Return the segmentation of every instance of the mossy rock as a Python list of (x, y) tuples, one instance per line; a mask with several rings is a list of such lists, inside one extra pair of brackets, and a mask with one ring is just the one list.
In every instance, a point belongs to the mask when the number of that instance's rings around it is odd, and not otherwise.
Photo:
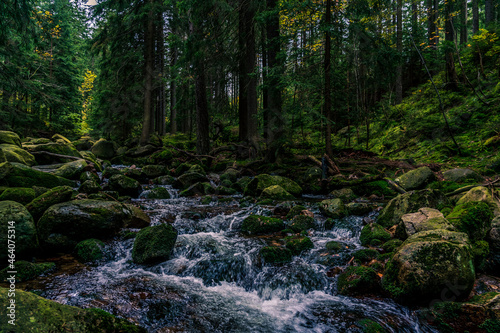
[(379, 257), (379, 253), (377, 250), (373, 249), (360, 249), (353, 254), (354, 259), (362, 263), (367, 263)]
[(447, 194), (453, 192), (458, 189), (464, 186), (455, 182), (449, 181), (438, 181), (431, 182), (428, 186), (429, 189), (439, 190), (445, 194)]
[(22, 148), (16, 145), (8, 144), (0, 144), (0, 151), (2, 151), (6, 161), (18, 163), (29, 166), (36, 164), (35, 157), (31, 154)]
[(436, 179), (435, 175), (429, 167), (421, 167), (403, 174), (394, 180), (401, 186), (401, 187), (408, 191), (423, 189), (425, 186)]
[(283, 230), (285, 227), (284, 223), (281, 219), (268, 217), (257, 215), (251, 215), (244, 219), (240, 230), (249, 234), (264, 234), (276, 232)]
[(33, 263), (21, 260), (14, 263), (15, 269), (12, 269), (8, 267), (0, 271), (0, 282), (5, 283), (7, 282), (7, 278), (12, 275), (7, 272), (12, 271), (18, 272), (15, 274), (16, 282), (22, 282), (33, 279), (41, 275), (54, 271), (56, 267), (55, 263)]
[(340, 242), (336, 241), (330, 241), (326, 243), (325, 248), (329, 251), (336, 253), (339, 252), (344, 249), (346, 245)]
[(288, 200), (293, 200), (294, 196), (292, 195), (284, 189), (279, 185), (274, 185), (269, 187), (268, 187), (263, 190), (260, 196), (261, 199), (268, 199), (285, 201)]
[(103, 170), (103, 168), (101, 164), (98, 160), (97, 157), (90, 151), (86, 151), (86, 150), (84, 151), (80, 151), (80, 154), (84, 159), (93, 163), (96, 170), (100, 172), (104, 171)]
[(363, 246), (370, 245), (374, 240), (378, 240), (382, 242), (387, 241), (392, 238), (390, 233), (385, 230), (382, 226), (376, 223), (371, 223), (364, 226), (361, 232), (360, 237), (360, 241)]
[(306, 236), (289, 236), (284, 238), (286, 248), (290, 250), (291, 251), (293, 255), (298, 255), (302, 253), (304, 251), (314, 248), (314, 245), (310, 238)]
[(200, 196), (211, 194), (214, 194), (217, 190), (213, 188), (210, 183), (206, 182), (200, 183), (202, 182), (199, 182), (192, 185), (186, 189), (180, 192), (179, 194), (181, 197)]
[(166, 188), (162, 187), (155, 187), (147, 191), (143, 192), (142, 197), (146, 198), (147, 199), (170, 199), (171, 197), (169, 192)]
[[(33, 169), (23, 164), (6, 162), (1, 164), (0, 165), (0, 181), (11, 187), (29, 187), (38, 186), (50, 188), (61, 186), (73, 186), (74, 182), (64, 178)], [(2, 174), (6, 175), (1, 179)]]
[(51, 206), (59, 203), (66, 202), (70, 200), (73, 192), (72, 188), (68, 186), (61, 186), (48, 190), (48, 191), (32, 200), (26, 207), (33, 217), (36, 223), (46, 210)]
[(388, 262), (386, 266), (382, 282), (383, 288), (399, 301), (404, 303), (427, 304), (435, 299), (441, 299), (443, 290), (449, 290), (451, 282), (457, 300), (466, 298), (472, 289), (475, 279), (475, 272), (471, 247), (467, 234), (445, 230), (431, 230), (417, 233), (407, 239)]
[(390, 253), (396, 251), (403, 243), (403, 241), (399, 239), (392, 239), (384, 243), (383, 244), (381, 247), (386, 253)]
[[(235, 189), (223, 186), (219, 186), (214, 190), (216, 191), (211, 191), (211, 190), (208, 192), (206, 191), (207, 194), (211, 194), (213, 193), (219, 195), (234, 195), (238, 192)], [(210, 183), (206, 183), (204, 184), (208, 184)], [(212, 188), (211, 186), (210, 184), (210, 188)], [(208, 189), (208, 187), (205, 188)]]
[(108, 179), (115, 175), (121, 175), (122, 173), (120, 169), (114, 168), (110, 166), (106, 166), (104, 169), (102, 174), (103, 178), (108, 178)]
[(94, 143), (94, 144), (91, 149), (91, 152), (97, 157), (105, 160), (109, 160), (113, 158), (116, 154), (115, 147), (114, 143), (110, 141), (103, 139), (101, 139)]
[(330, 199), (324, 200), (319, 203), (319, 208), (320, 210), (325, 216), (333, 218), (340, 218), (344, 217), (348, 215), (348, 212), (346, 207), (342, 201), (343, 200), (336, 198), (338, 199)]
[(78, 243), (75, 247), (75, 252), (77, 257), (81, 262), (86, 263), (91, 263), (100, 260), (104, 257), (104, 243), (97, 239), (88, 239)]
[(182, 189), (186, 189), (195, 184), (198, 183), (208, 182), (208, 178), (204, 175), (198, 172), (190, 172), (190, 171), (183, 174), (177, 178), (176, 185)]
[(81, 159), (83, 160), (78, 160), (66, 163), (53, 172), (54, 175), (65, 178), (75, 180), (79, 180), (81, 175), (84, 170), (88, 165), (85, 160)]
[(239, 176), (239, 171), (233, 168), (228, 168), (220, 177), (220, 179), (221, 181), (228, 180), (232, 183), (235, 183), (237, 180)]
[(232, 187), (233, 183), (228, 179), (225, 179), (220, 182), (220, 186), (226, 187), (228, 188)]
[(253, 179), (249, 178), (251, 177), (245, 176), (236, 181), (236, 183), (234, 183), (232, 187), (239, 192), (244, 192), (244, 191), (246, 187), (251, 181)]
[(310, 229), (315, 229), (316, 225), (313, 217), (302, 215), (297, 215), (291, 220), (290, 227), (291, 229), (296, 232), (306, 231)]
[(457, 205), (447, 217), (448, 220), (460, 231), (467, 233), (472, 241), (482, 240), (486, 237), (487, 233), (491, 228), (491, 222), (494, 217), (489, 205), (485, 202), (465, 202), (467, 203)]
[(260, 255), (265, 263), (286, 263), (292, 261), (292, 253), (290, 249), (282, 247), (274, 246), (266, 246), (260, 249)]
[(15, 145), (22, 148), (20, 136), (14, 132), (8, 131), (0, 131), (0, 144), (6, 144)]
[(51, 140), (55, 142), (59, 142), (67, 144), (71, 144), (71, 141), (62, 135), (60, 134), (54, 134), (51, 138)]
[[(70, 156), (75, 157), (82, 158), (82, 155), (78, 151), (71, 143), (55, 142), (49, 142), (51, 143), (33, 145), (29, 144), (25, 144), (24, 147), (26, 149), (33, 152), (40, 152), (45, 151), (54, 154)], [(73, 161), (72, 159), (45, 154), (36, 154), (35, 158), (38, 163), (42, 164), (65, 163)]]
[(353, 187), (355, 194), (362, 196), (369, 196), (374, 195), (380, 197), (394, 197), (397, 193), (393, 190), (391, 188), (387, 182), (383, 180), (378, 180), (380, 181), (375, 181), (360, 185)]
[(483, 177), (476, 172), (470, 169), (462, 168), (456, 168), (454, 169), (448, 170), (444, 172), (443, 173), (444, 180), (459, 183), (476, 182), (480, 182), (483, 181)]
[(141, 209), (131, 204), (125, 204), (123, 205), (127, 208), (130, 213), (130, 214), (124, 222), (124, 227), (126, 228), (130, 228), (141, 229), (149, 226), (151, 222), (151, 220), (149, 216)]
[(0, 163), (2, 163), (7, 162), (7, 158), (6, 158), (5, 154), (1, 148), (0, 149)]
[(343, 188), (341, 189), (336, 189), (329, 193), (331, 197), (341, 199), (344, 203), (348, 203), (357, 198), (356, 194), (354, 192), (351, 188)]
[(425, 190), (412, 191), (399, 195), (391, 200), (389, 202), (380, 213), (377, 219), (377, 223), (387, 228), (399, 223), (402, 216), (406, 214), (416, 212), (421, 208), (426, 207), (439, 209), (450, 204), (448, 199), (441, 191), (429, 189), (423, 189)]
[(16, 187), (14, 188), (8, 188), (1, 193), (0, 196), (0, 201), (4, 201), (8, 200), (18, 202), (24, 205), (25, 205), (32, 201), (35, 197), (35, 191), (31, 188), (26, 188)]
[(17, 332), (60, 332), (63, 327), (65, 332), (80, 333), (92, 332), (99, 333), (146, 333), (146, 330), (123, 319), (120, 319), (100, 309), (82, 309), (45, 299), (32, 293), (17, 289), (16, 293), (15, 322), (16, 326), (10, 325), (8, 321), (7, 310), (9, 299), (8, 295), (9, 289), (0, 287), (0, 314), (5, 320), (0, 321), (0, 331), (5, 332), (10, 332), (14, 326)]
[(136, 236), (132, 252), (132, 257), (134, 262), (140, 264), (151, 264), (167, 260), (170, 258), (173, 249), (177, 238), (177, 232), (171, 225), (165, 224), (161, 224), (156, 226), (143, 228)]
[(308, 209), (305, 206), (301, 205), (294, 205), (294, 206), (290, 208), (286, 215), (286, 219), (289, 220), (293, 219), (295, 216), (300, 215), (303, 213), (301, 212)]
[(80, 193), (93, 194), (97, 193), (101, 191), (102, 191), (102, 187), (96, 182), (93, 180), (88, 180), (84, 182), (83, 182), (80, 187), (79, 190)]
[(488, 205), (495, 216), (500, 215), (500, 202), (492, 196), (491, 191), (487, 188), (482, 186), (478, 186), (470, 190), (463, 196), (457, 201), (457, 206), (462, 205), (468, 202), (484, 202)]
[[(16, 260), (33, 254), (38, 248), (37, 232), (33, 218), (26, 208), (20, 203), (12, 201), (0, 201), (0, 243), (5, 245), (0, 247), (0, 261), (2, 265), (7, 263), (8, 253), (8, 235), (13, 234), (12, 232), (8, 232), (8, 230), (15, 230), (15, 242)], [(13, 225), (15, 229), (11, 229)]]
[(378, 323), (371, 319), (366, 318), (357, 321), (356, 324), (361, 330), (364, 333), (384, 333), (388, 332), (382, 325)]
[(456, 231), (455, 227), (447, 220), (439, 210), (425, 207), (418, 210), (418, 212), (403, 215), (399, 224), (396, 230), (395, 236), (401, 240), (405, 240), (410, 236), (418, 232), (423, 231), (439, 229), (444, 229), (452, 231)]
[(285, 177), (268, 175), (269, 174), (261, 174), (252, 179), (247, 185), (244, 190), (244, 194), (257, 197), (267, 188), (271, 186), (278, 185), (282, 187), (285, 191), (289, 193), (295, 197), (300, 197), (302, 194), (302, 189), (297, 183), (290, 179)]
[(78, 151), (87, 151), (91, 149), (95, 142), (93, 141), (91, 137), (87, 136), (82, 136), (81, 138), (77, 140), (72, 142), (72, 143)]
[(354, 202), (346, 204), (346, 207), (350, 215), (360, 216), (365, 215), (373, 211), (374, 210), (373, 206), (367, 203), (359, 203)]
[(172, 176), (167, 175), (165, 176), (161, 176), (154, 179), (152, 181), (153, 184), (162, 185), (173, 185), (175, 182), (175, 178)]
[(339, 275), (337, 285), (338, 292), (340, 295), (351, 296), (359, 296), (376, 293), (380, 288), (380, 279), (375, 270), (369, 267), (359, 266), (349, 266)]
[(100, 180), (98, 175), (94, 173), (89, 171), (82, 172), (79, 178), (80, 182), (82, 183), (89, 180), (98, 183), (100, 183)]
[(145, 165), (141, 170), (145, 178), (151, 179), (166, 175), (168, 175), (168, 168), (162, 165)]
[(120, 196), (128, 196), (137, 198), (143, 189), (138, 181), (126, 176), (117, 174), (110, 178), (108, 183), (110, 190), (117, 191)]

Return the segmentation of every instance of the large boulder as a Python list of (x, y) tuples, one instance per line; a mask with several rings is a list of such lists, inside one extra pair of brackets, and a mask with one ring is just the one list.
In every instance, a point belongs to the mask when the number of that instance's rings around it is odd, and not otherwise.
[(170, 224), (160, 224), (159, 226), (147, 227), (141, 230), (136, 236), (132, 252), (132, 257), (134, 262), (140, 264), (149, 264), (164, 261), (169, 259), (175, 244), (177, 237), (177, 232)]
[(25, 205), (32, 201), (35, 197), (35, 192), (36, 191), (31, 188), (24, 188), (17, 187), (13, 188), (8, 188), (3, 191), (0, 195), (0, 201), (8, 200), (18, 202), (24, 205)]
[(129, 177), (122, 175), (115, 175), (110, 178), (108, 183), (110, 190), (118, 192), (121, 196), (129, 196), (134, 198), (138, 197), (142, 190), (142, 188), (139, 182)]
[(441, 192), (437, 190), (425, 189), (426, 190), (411, 191), (393, 198), (380, 213), (377, 219), (378, 223), (387, 228), (399, 223), (402, 216), (409, 213), (413, 213), (424, 207), (435, 208), (440, 208), (449, 204), (448, 198)]
[[(145, 333), (146, 330), (129, 322), (124, 319), (120, 319), (100, 309), (83, 309), (63, 304), (43, 298), (33, 293), (17, 289), (15, 293), (15, 311), (9, 310), (9, 300), (13, 298), (8, 296), (9, 292), (8, 288), (0, 287), (0, 315), (2, 319), (0, 322), (0, 332), (12, 332), (14, 327), (14, 332), (71, 332), (75, 333), (92, 332), (116, 332)], [(14, 319), (15, 326), (8, 322)], [(13, 313), (12, 318), (8, 315)]]
[(21, 140), (18, 134), (15, 133), (10, 131), (0, 131), (0, 144), (6, 144), (15, 145), (19, 147), (23, 147), (21, 145)]
[(183, 189), (186, 189), (195, 184), (200, 183), (208, 182), (208, 178), (203, 174), (198, 172), (193, 171), (189, 171), (187, 172), (182, 174), (182, 175), (178, 177), (175, 185)]
[(84, 200), (72, 201), (54, 205), (47, 209), (38, 222), (39, 239), (43, 247), (48, 250), (61, 251), (71, 251), (78, 242), (90, 238), (107, 239), (117, 234), (120, 229), (125, 226), (126, 222), (132, 218), (132, 212), (128, 207), (118, 202), (86, 199)]
[(271, 186), (278, 185), (280, 186), (289, 193), (296, 197), (300, 197), (302, 193), (302, 189), (297, 183), (290, 179), (285, 177), (277, 176), (273, 176), (266, 174), (261, 174), (252, 179), (247, 185), (244, 190), (244, 194), (255, 197), (260, 196), (263, 190)]
[(115, 155), (115, 146), (113, 142), (105, 139), (100, 139), (92, 146), (91, 151), (94, 155), (101, 159), (108, 160), (112, 159)]
[(54, 175), (69, 179), (75, 180), (79, 179), (81, 174), (88, 165), (86, 161), (82, 159), (70, 162), (64, 164), (53, 172), (52, 172)]
[(458, 230), (466, 233), (469, 235), (470, 239), (475, 241), (484, 239), (488, 231), (490, 230), (493, 217), (490, 207), (486, 202), (474, 202), (473, 201), (455, 206), (453, 210), (447, 217), (447, 218)]
[(470, 182), (478, 182), (483, 181), (483, 177), (476, 172), (470, 169), (462, 168), (456, 168), (454, 169), (448, 170), (444, 172), (443, 173), (444, 180), (447, 181), (455, 182), (459, 183)]
[(96, 170), (100, 172), (103, 171), (102, 165), (101, 164), (93, 153), (89, 151), (80, 151), (80, 155), (87, 161), (91, 162), (94, 166)]
[[(8, 250), (13, 248), (7, 245), (9, 244), (8, 239), (14, 240), (16, 259), (33, 254), (38, 247), (36, 228), (32, 217), (26, 208), (20, 203), (12, 201), (0, 201), (0, 244), (3, 244), (0, 248), (0, 266), (3, 266), (7, 264)], [(13, 239), (8, 235), (15, 235), (15, 239)]]
[(425, 187), (429, 183), (436, 179), (435, 175), (429, 167), (421, 167), (410, 171), (402, 175), (394, 180), (403, 188), (408, 191), (421, 189)]
[(285, 200), (293, 200), (294, 196), (292, 195), (280, 186), (279, 185), (275, 185), (266, 188), (263, 190), (260, 196), (261, 199), (265, 199), (280, 200), (284, 201)]
[(73, 159), (64, 158), (56, 155), (60, 155), (72, 156), (73, 157), (82, 158), (81, 154), (78, 151), (71, 143), (64, 142), (62, 139), (57, 142), (51, 142), (44, 144), (35, 144), (27, 143), (22, 146), (29, 151), (34, 152), (47, 152), (53, 154), (57, 154), (52, 155), (40, 153), (35, 155), (36, 160), (38, 164), (46, 164), (61, 163), (65, 163), (73, 161)]
[(67, 179), (60, 177), (51, 174), (36, 170), (25, 165), (16, 163), (3, 162), (5, 163), (0, 164), (0, 182), (11, 187), (27, 187), (38, 186), (50, 188), (58, 186), (74, 186), (73, 182)]
[(357, 266), (348, 266), (346, 270), (339, 275), (337, 286), (339, 294), (349, 296), (358, 296), (377, 293), (380, 289), (380, 279), (375, 270), (369, 267)]
[(333, 218), (340, 218), (344, 217), (348, 215), (348, 211), (342, 200), (338, 198), (334, 199), (328, 199), (324, 200), (319, 203), (319, 208), (320, 210), (325, 216)]
[(76, 149), (80, 151), (87, 151), (91, 149), (95, 142), (93, 141), (91, 137), (87, 136), (82, 136), (81, 138), (77, 140), (72, 142)]
[(151, 221), (150, 217), (143, 211), (139, 208), (130, 204), (123, 204), (130, 210), (131, 214), (130, 216), (125, 222), (125, 223), (124, 227), (128, 228), (132, 228), (141, 229), (146, 227), (150, 225)]
[(365, 225), (361, 231), (360, 236), (360, 241), (362, 245), (367, 246), (367, 245), (380, 243), (381, 244), (391, 239), (391, 234), (385, 230), (382, 226), (376, 223), (371, 223), (366, 225)]
[(495, 216), (500, 215), (500, 203), (497, 199), (492, 196), (491, 191), (487, 188), (482, 186), (478, 186), (471, 189), (463, 196), (458, 200), (457, 205), (461, 205), (470, 202), (477, 202), (481, 201), (486, 203), (490, 208)]
[(29, 203), (26, 206), (27, 210), (30, 212), (33, 217), (36, 223), (43, 214), (50, 206), (60, 203), (69, 201), (71, 199), (73, 191), (71, 187), (67, 186), (59, 186), (49, 190), (41, 195), (35, 198)]
[(471, 246), (467, 234), (440, 229), (420, 232), (408, 238), (397, 251), (387, 264), (382, 282), (383, 288), (400, 301), (406, 303), (428, 304), (433, 300), (442, 298), (444, 294), (448, 295), (453, 293), (457, 300), (466, 298), (472, 289), (475, 279), (475, 272)]
[(447, 220), (439, 210), (425, 207), (418, 210), (418, 212), (406, 214), (401, 217), (401, 221), (396, 230), (396, 237), (404, 240), (417, 233), (423, 231), (439, 229), (444, 229), (452, 231), (456, 231), (455, 227)]
[(150, 179), (156, 178), (164, 175), (168, 175), (169, 172), (167, 167), (162, 165), (145, 165), (141, 170), (141, 171), (145, 178)]
[(6, 161), (18, 163), (23, 164), (29, 166), (36, 164), (35, 157), (31, 154), (25, 150), (16, 145), (8, 144), (0, 144), (0, 149), (4, 155)]

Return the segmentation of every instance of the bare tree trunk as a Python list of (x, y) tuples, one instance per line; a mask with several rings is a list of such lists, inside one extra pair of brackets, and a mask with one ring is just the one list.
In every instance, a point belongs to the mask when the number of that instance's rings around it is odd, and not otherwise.
[[(401, 58), (402, 56), (402, 0), (397, 0), (397, 8), (396, 12), (397, 20), (397, 50)], [(402, 59), (399, 60), (396, 70), (397, 71), (396, 76), (396, 104), (400, 104), (402, 102), (403, 88), (402, 78), (403, 72), (402, 63)]]
[(331, 20), (331, 0), (327, 0), (326, 4), (325, 21), (326, 27), (325, 32), (325, 56), (324, 61), (325, 79), (324, 102), (324, 106), (326, 118), (325, 144), (326, 148), (326, 154), (331, 158), (333, 158), (333, 153), (331, 141), (332, 127), (331, 95), (331, 34), (330, 30)]
[(468, 40), (467, 23), (468, 18), (467, 9), (468, 11), (467, 4), (467, 0), (461, 0), (460, 21), (461, 21), (460, 30), (460, 44), (466, 44)]
[(268, 104), (269, 94), (269, 88), (267, 87), (268, 79), (267, 73), (268, 69), (267, 68), (268, 64), (267, 57), (267, 47), (266, 30), (263, 29), (262, 34), (262, 77), (263, 83), (262, 96), (263, 106), (262, 104), (263, 110), (263, 138), (267, 141), (268, 136), (269, 116)]
[(175, 67), (177, 62), (178, 52), (177, 48), (174, 46), (171, 57), (171, 70), (170, 93), (170, 108), (171, 116), (170, 114), (171, 132), (172, 134), (176, 134), (178, 129), (177, 108), (176, 103), (177, 105), (177, 96), (176, 71)]
[[(448, 89), (453, 90), (458, 90), (458, 78), (455, 67), (454, 60), (454, 51), (452, 47), (448, 47), (445, 53), (446, 66), (446, 70), (448, 78)], [(445, 40), (451, 42), (450, 45), (452, 45), (455, 41), (455, 35), (453, 27), (453, 8), (454, 0), (448, 0), (445, 5)]]
[(209, 121), (207, 99), (206, 93), (205, 72), (203, 61), (200, 61), (196, 66), (195, 84), (196, 96), (196, 110), (197, 128), (197, 132), (196, 149), (198, 154), (208, 154), (210, 150), (209, 137)]
[(494, 4), (493, 6), (494, 0), (485, 0), (485, 25), (487, 25), (492, 22), (494, 21)]
[(152, 118), (153, 102), (152, 97), (154, 62), (154, 29), (153, 0), (149, 0), (148, 3), (150, 7), (146, 24), (145, 39), (145, 77), (143, 119), (143, 126), (140, 141), (141, 144), (145, 144), (149, 139), (152, 130), (151, 126)]
[(475, 34), (479, 32), (479, 13), (478, 0), (472, 0), (472, 5), (473, 23), (473, 34)]

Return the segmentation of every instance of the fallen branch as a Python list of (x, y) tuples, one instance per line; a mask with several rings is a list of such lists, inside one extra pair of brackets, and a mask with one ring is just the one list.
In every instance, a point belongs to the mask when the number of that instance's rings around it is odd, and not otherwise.
[(338, 174), (341, 173), (337, 165), (333, 159), (331, 158), (326, 154), (323, 155), (323, 156), (327, 162), (328, 166)]
[(45, 151), (28, 151), (33, 155), (45, 155), (62, 158), (74, 160), (84, 160), (88, 163), (94, 164), (94, 162), (89, 160), (82, 157), (78, 157), (60, 154), (53, 153)]
[[(311, 155), (308, 155), (306, 159), (312, 162), (318, 166), (318, 167), (322, 169), (323, 167), (323, 166), (322, 162), (318, 160), (318, 159)], [(334, 175), (336, 174), (334, 170), (332, 168), (328, 167), (327, 169), (329, 174)]]
[(397, 192), (401, 194), (403, 194), (408, 193), (404, 189), (389, 178), (387, 177), (384, 178), (384, 179), (389, 185), (392, 188)]

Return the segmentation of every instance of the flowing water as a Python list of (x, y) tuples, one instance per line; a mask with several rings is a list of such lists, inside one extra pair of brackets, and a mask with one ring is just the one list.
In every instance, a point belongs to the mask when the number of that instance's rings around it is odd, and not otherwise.
[[(420, 323), (414, 313), (388, 299), (354, 298), (336, 295), (336, 277), (329, 277), (326, 270), (331, 266), (345, 266), (351, 257), (350, 253), (360, 247), (359, 234), (363, 224), (362, 217), (351, 216), (338, 221), (333, 229), (327, 231), (323, 226), (325, 219), (316, 211), (317, 230), (310, 235), (315, 248), (294, 258), (293, 262), (283, 265), (262, 264), (258, 254), (260, 249), (269, 239), (265, 237), (246, 237), (239, 232), (243, 219), (250, 214), (270, 215), (272, 207), (250, 206), (241, 208), (236, 199), (223, 203), (215, 202), (203, 206), (197, 198), (179, 198), (176, 191), (167, 186), (173, 199), (163, 200), (138, 199), (134, 200), (151, 216), (152, 224), (171, 223), (179, 232), (172, 259), (150, 267), (132, 263), (131, 255), (134, 239), (115, 240), (106, 244), (106, 258), (96, 266), (46, 279), (41, 292), (42, 296), (62, 303), (83, 307), (98, 307), (142, 325), (150, 332), (363, 332), (356, 324), (364, 318), (369, 318), (383, 326), (388, 332), (434, 332), (431, 328)], [(325, 243), (334, 239), (345, 244), (345, 250), (334, 256), (325, 250)]]

